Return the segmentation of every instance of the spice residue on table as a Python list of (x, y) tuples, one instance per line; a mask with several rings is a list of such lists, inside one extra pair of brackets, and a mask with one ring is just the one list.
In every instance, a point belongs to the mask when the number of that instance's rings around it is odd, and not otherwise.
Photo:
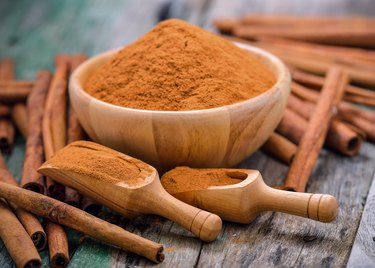
[(222, 186), (236, 184), (242, 182), (243, 180), (238, 178), (234, 178), (228, 175), (231, 170), (225, 169), (195, 169), (187, 167), (177, 167), (164, 174), (161, 179), (162, 186), (171, 194), (183, 192), (206, 189), (211, 186)]
[(108, 62), (96, 70), (89, 78), (84, 89), (91, 95), (103, 101), (117, 105), (132, 108), (154, 110), (172, 110), (170, 111), (205, 109), (231, 104), (252, 98), (270, 89), (275, 82), (275, 77), (257, 57), (241, 49), (230, 42), (214, 34), (181, 20), (171, 19), (160, 23), (149, 32), (133, 43), (122, 49)]

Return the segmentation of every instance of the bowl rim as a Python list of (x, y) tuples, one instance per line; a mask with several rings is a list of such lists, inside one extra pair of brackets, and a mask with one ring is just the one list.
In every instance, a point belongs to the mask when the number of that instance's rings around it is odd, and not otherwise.
[[(252, 98), (238, 102), (222, 106), (204, 109), (188, 110), (175, 111), (167, 110), (155, 110), (131, 108), (109, 103), (94, 97), (85, 91), (79, 78), (81, 72), (95, 61), (113, 55), (123, 49), (123, 47), (114, 49), (100, 53), (90, 58), (84, 62), (72, 73), (69, 85), (69, 91), (73, 91), (73, 88), (77, 90), (77, 94), (81, 94), (83, 98), (86, 98), (87, 100), (94, 101), (103, 106), (125, 112), (133, 112), (149, 114), (150, 113), (154, 114), (173, 115), (179, 115), (215, 113), (229, 109), (245, 106), (257, 103), (261, 99), (267, 98), (267, 96), (277, 91), (283, 89), (279, 85), (283, 83), (290, 83), (291, 79), (290, 73), (287, 67), (280, 58), (265, 50), (260, 48), (239, 42), (232, 42), (237, 46), (257, 55), (267, 58), (276, 69), (278, 74), (277, 80), (276, 81), (271, 88)], [(70, 92), (69, 96), (74, 95)]]

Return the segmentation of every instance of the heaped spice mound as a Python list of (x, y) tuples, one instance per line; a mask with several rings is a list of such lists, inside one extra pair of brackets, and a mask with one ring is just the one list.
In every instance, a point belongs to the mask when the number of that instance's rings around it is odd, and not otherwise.
[(275, 77), (257, 58), (226, 40), (198, 27), (177, 19), (172, 19), (160, 23), (149, 32), (135, 42), (119, 51), (110, 61), (102, 66), (90, 76), (84, 88), (89, 94), (101, 100), (117, 105), (132, 108), (152, 110), (192, 110), (212, 108), (234, 103), (252, 98), (269, 89), (275, 82)]

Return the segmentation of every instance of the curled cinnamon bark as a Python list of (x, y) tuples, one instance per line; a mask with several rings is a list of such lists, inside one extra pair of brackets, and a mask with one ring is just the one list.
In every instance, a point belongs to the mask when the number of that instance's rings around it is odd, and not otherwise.
[[(47, 241), (46, 235), (38, 219), (32, 214), (19, 207), (13, 203), (10, 202), (9, 204), (16, 215), (26, 230), (33, 242), (37, 250), (40, 251), (46, 247)], [(7, 168), (7, 167), (3, 158), (0, 153), (0, 181), (7, 183), (14, 186), (19, 186), (16, 180)]]
[(41, 259), (33, 243), (28, 234), (17, 218), (4, 200), (1, 197), (0, 202), (0, 237), (6, 247), (9, 254), (17, 266), (17, 267), (28, 268), (34, 268), (41, 267), (42, 264)]
[(348, 78), (347, 74), (337, 67), (332, 67), (327, 74), (326, 79), (317, 104), (308, 124), (305, 132), (301, 140), (286, 179), (285, 184), (285, 189), (290, 190), (304, 192), (309, 178), (312, 172), (328, 131), (329, 124), (331, 119), (334, 114), (335, 108), (338, 104), (344, 93), (344, 90), (348, 82)]
[(288, 165), (291, 163), (294, 157), (297, 150), (297, 146), (290, 141), (284, 137), (276, 133), (273, 133), (263, 146), (262, 145), (261, 150), (274, 157), (278, 159), (284, 163)]
[(114, 245), (129, 251), (143, 256), (157, 263), (164, 261), (163, 246), (129, 232), (116, 225), (111, 224), (73, 207), (59, 201), (37, 193), (29, 191), (0, 182), (0, 196), (18, 205), (31, 212), (55, 222), (69, 227), (84, 233), (95, 238)]
[[(348, 103), (342, 100), (338, 106), (338, 115), (343, 121), (347, 122), (365, 132), (368, 140), (375, 143), (375, 113), (371, 111), (362, 109)], [(297, 83), (292, 83), (292, 92), (296, 95), (303, 99), (307, 100), (311, 102), (316, 103), (319, 97), (319, 93), (318, 93), (313, 90), (307, 88)]]
[(26, 142), (25, 157), (23, 165), (21, 181), (21, 186), (26, 189), (40, 193), (44, 193), (44, 179), (42, 175), (37, 172), (37, 170), (44, 161), (44, 155), (42, 131), (42, 123), (43, 119), (44, 105), (48, 89), (51, 79), (51, 74), (45, 70), (41, 70), (37, 73), (35, 85), (28, 99), (27, 106), (29, 117), (28, 132), (29, 134)]
[[(331, 121), (328, 132), (326, 142), (325, 142), (328, 147), (333, 149), (345, 155), (349, 156), (353, 156), (358, 154), (361, 145), (363, 141), (362, 136), (355, 131), (351, 127), (339, 120), (335, 116)], [(292, 94), (289, 96), (288, 103), (288, 107), (296, 113), (303, 117), (304, 119), (309, 120), (314, 111), (315, 107), (313, 104), (302, 100)], [(302, 128), (304, 127), (300, 126)]]
[[(45, 155), (46, 159), (52, 156), (56, 150), (60, 149), (66, 145), (66, 95), (69, 64), (70, 57), (66, 55), (57, 55), (55, 61), (56, 65), (56, 69), (48, 92), (43, 120), (43, 138)], [(47, 177), (46, 180), (47, 194), (59, 200), (65, 200), (65, 188), (60, 184), (54, 182), (54, 181)]]

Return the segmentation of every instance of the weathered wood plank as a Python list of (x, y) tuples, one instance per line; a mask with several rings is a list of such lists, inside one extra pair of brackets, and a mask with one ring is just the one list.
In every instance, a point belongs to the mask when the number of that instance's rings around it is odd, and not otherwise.
[[(204, 245), (198, 264), (199, 267), (214, 266), (254, 267), (275, 266), (288, 267), (296, 265), (302, 267), (340, 267), (346, 264), (360, 218), (363, 205), (374, 170), (375, 146), (366, 143), (359, 156), (351, 159), (342, 157), (332, 153), (324, 152), (319, 161), (308, 187), (308, 191), (332, 194), (338, 198), (340, 205), (340, 212), (337, 220), (330, 224), (326, 224), (279, 213), (264, 213), (249, 225), (226, 224), (223, 238), (218, 242)], [(241, 167), (251, 167), (261, 170), (266, 181), (271, 185), (278, 184), (279, 180), (276, 176), (282, 176), (286, 173), (276, 169), (279, 165), (264, 163), (263, 156), (258, 154), (241, 164)]]
[(366, 202), (362, 217), (354, 243), (347, 266), (348, 268), (355, 267), (375, 267), (375, 177), (374, 177)]

